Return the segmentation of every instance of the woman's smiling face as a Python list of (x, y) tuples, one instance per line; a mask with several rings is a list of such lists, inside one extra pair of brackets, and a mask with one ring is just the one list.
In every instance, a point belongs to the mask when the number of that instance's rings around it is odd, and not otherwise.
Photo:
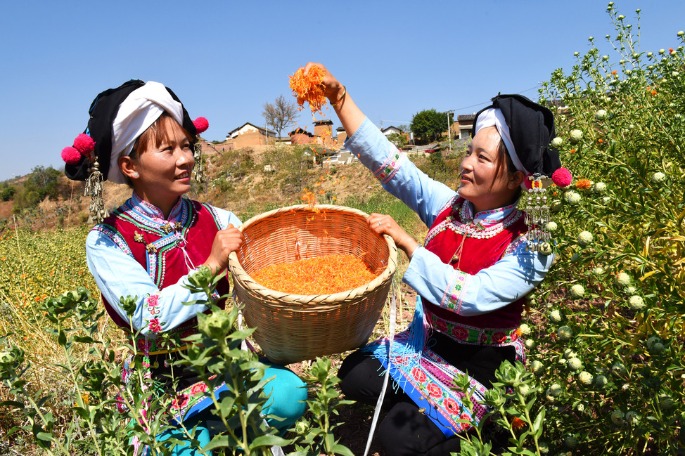
[[(458, 191), (459, 195), (472, 203), (476, 212), (494, 209), (513, 203), (518, 192), (517, 190), (523, 178), (523, 173), (519, 171), (511, 172), (506, 162), (508, 157), (500, 153), (500, 147), (501, 137), (495, 127), (486, 127), (479, 130), (468, 147), (466, 154), (460, 165), (461, 179)], [(500, 160), (505, 160), (503, 164), (499, 164)]]
[(161, 130), (148, 135), (143, 134), (140, 139), (143, 143), (137, 148), (136, 156), (127, 157), (130, 161), (131, 173), (126, 173), (131, 179), (135, 191), (141, 198), (157, 207), (167, 214), (180, 197), (190, 190), (191, 175), (195, 162), (191, 142), (186, 132), (172, 117), (162, 116), (154, 128)]

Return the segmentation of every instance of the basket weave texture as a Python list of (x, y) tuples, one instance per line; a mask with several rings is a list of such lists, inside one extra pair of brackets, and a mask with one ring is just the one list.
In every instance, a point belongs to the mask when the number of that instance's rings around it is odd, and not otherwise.
[[(397, 249), (390, 236), (380, 236), (367, 227), (367, 213), (347, 207), (331, 205), (296, 205), (275, 210), (254, 217), (243, 224), (244, 243), (229, 258), (229, 267), (233, 277), (235, 294), (238, 302), (244, 306), (243, 312), (247, 326), (256, 328), (253, 336), (268, 359), (275, 363), (286, 364), (342, 352), (360, 347), (368, 340), (379, 318), (388, 294), (397, 263)], [(254, 281), (250, 274), (272, 264), (283, 263), (333, 254), (349, 254), (363, 259), (370, 270), (380, 274), (369, 283), (350, 290), (332, 294), (310, 295), (296, 295), (269, 289)]]

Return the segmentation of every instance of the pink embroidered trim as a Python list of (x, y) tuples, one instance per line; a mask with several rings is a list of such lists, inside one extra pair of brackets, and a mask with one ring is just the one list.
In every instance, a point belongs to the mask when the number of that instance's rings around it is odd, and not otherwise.
[(406, 159), (406, 154), (398, 152), (396, 149), (395, 152), (387, 158), (385, 162), (374, 172), (374, 176), (382, 183), (387, 183), (397, 172), (400, 168), (403, 163)]
[(451, 288), (447, 289), (440, 302), (440, 306), (453, 312), (459, 314), (462, 307), (463, 301), (462, 297), (466, 290), (471, 280), (471, 276), (461, 271), (456, 270), (457, 276), (454, 284)]

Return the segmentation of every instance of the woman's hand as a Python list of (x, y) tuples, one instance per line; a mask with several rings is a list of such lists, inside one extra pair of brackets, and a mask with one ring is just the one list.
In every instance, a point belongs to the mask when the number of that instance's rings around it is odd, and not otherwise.
[(342, 96), (345, 90), (344, 85), (337, 80), (328, 70), (326, 67), (319, 63), (310, 62), (305, 65), (304, 74), (306, 75), (311, 67), (315, 65), (324, 69), (324, 77), (322, 83), (324, 89), (324, 93), (331, 103), (332, 104), (337, 102)]
[(418, 243), (402, 228), (397, 223), (393, 218), (388, 215), (373, 213), (368, 218), (367, 222), (371, 230), (379, 234), (387, 234), (393, 239), (398, 248), (404, 251), (408, 258), (412, 257), (413, 253), (418, 246)]
[(209, 256), (203, 265), (207, 266), (216, 274), (227, 268), (229, 254), (239, 248), (243, 241), (243, 235), (241, 231), (230, 223), (226, 228), (216, 233)]
[(322, 83), (324, 89), (324, 93), (330, 102), (347, 133), (348, 137), (352, 137), (364, 121), (365, 117), (364, 113), (359, 109), (351, 97), (346, 87), (331, 74), (326, 67), (319, 63), (308, 62), (305, 66), (304, 73), (306, 74), (311, 67), (317, 65), (323, 68), (324, 72), (324, 77)]

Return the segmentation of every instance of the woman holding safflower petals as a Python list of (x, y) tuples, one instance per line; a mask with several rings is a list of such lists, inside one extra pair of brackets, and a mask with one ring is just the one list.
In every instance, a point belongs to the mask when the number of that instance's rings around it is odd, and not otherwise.
[[(339, 371), (342, 390), (349, 398), (375, 404), (382, 388), (383, 378), (379, 373), (387, 370), (398, 388), (388, 388), (384, 405), (390, 409), (378, 428), (378, 436), (388, 455), (445, 455), (458, 450), (460, 440), (456, 435), (480, 421), (486, 412), (482, 397), (495, 379), (494, 373), (503, 361), (523, 361), (525, 357), (519, 329), (525, 298), (545, 277), (553, 260), (547, 241), (549, 234), (545, 227), (543, 183), (556, 174), (555, 184), (561, 186), (570, 184), (570, 173), (562, 168), (556, 150), (549, 146), (555, 136), (552, 112), (520, 95), (501, 95), (493, 98), (493, 104), (475, 115), (473, 139), (461, 164), (461, 183), (456, 191), (426, 176), (369, 121), (355, 103), (346, 87), (327, 71), (322, 82), (325, 92), (348, 135), (346, 145), (381, 182), (384, 188), (413, 209), (430, 229), (422, 247), (388, 215), (370, 214), (369, 225), (376, 233), (390, 235), (411, 260), (403, 279), (419, 294), (413, 322), (408, 330), (395, 335), (390, 355), (386, 340), (374, 342), (346, 358)], [(536, 213), (527, 215), (516, 207), (523, 188), (530, 189)], [(466, 372), (469, 376), (473, 396), (467, 401), (462, 391), (454, 391), (454, 379)], [(464, 405), (469, 402), (475, 404), (472, 410)]]
[[(132, 378), (133, 366), (143, 370), (143, 376), (152, 380), (154, 392), (172, 402), (168, 410), (150, 410), (155, 414), (167, 414), (172, 424), (178, 426), (153, 437), (160, 442), (170, 441), (167, 448), (173, 454), (189, 456), (201, 453), (192, 448), (189, 437), (181, 426), (190, 429), (197, 425), (194, 437), (201, 446), (208, 444), (212, 434), (223, 430), (211, 412), (213, 401), (206, 394), (208, 387), (192, 370), (175, 366), (182, 349), (167, 342), (176, 337), (180, 339), (198, 332), (198, 315), (209, 310), (205, 304), (185, 304), (208, 299), (203, 293), (193, 293), (187, 288), (189, 275), (204, 266), (216, 274), (226, 270), (229, 254), (238, 248), (243, 240), (238, 217), (231, 212), (185, 198), (195, 163), (194, 146), (200, 133), (208, 127), (207, 119), (200, 118), (193, 122), (181, 102), (172, 91), (160, 83), (131, 80), (118, 87), (101, 92), (91, 104), (86, 132), (77, 137), (73, 146), (63, 150), (66, 174), (71, 179), (84, 180), (93, 188), (101, 187), (101, 179), (127, 184), (134, 190), (131, 198), (91, 230), (86, 241), (86, 256), (89, 268), (101, 292), (106, 310), (114, 322), (127, 333), (137, 351), (126, 360), (122, 374), (125, 383)], [(274, 427), (286, 429), (303, 414), (307, 395), (305, 385), (292, 371), (276, 366), (266, 368), (265, 379), (274, 378), (265, 386), (265, 394), (269, 397), (262, 411)], [(229, 282), (224, 276), (216, 286), (217, 298), (228, 294)], [(104, 215), (101, 201), (92, 205), (94, 219)], [(213, 391), (219, 400), (228, 386), (222, 384)]]

